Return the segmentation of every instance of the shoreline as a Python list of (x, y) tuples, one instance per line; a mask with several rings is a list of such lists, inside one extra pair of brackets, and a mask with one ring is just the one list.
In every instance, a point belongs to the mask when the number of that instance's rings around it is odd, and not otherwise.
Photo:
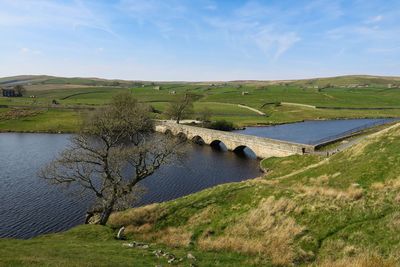
[[(370, 119), (400, 119), (400, 117), (392, 116), (386, 116), (382, 117), (357, 117), (347, 118), (349, 117), (343, 118), (344, 117), (331, 118), (313, 119), (307, 120), (309, 119), (293, 121), (285, 122), (268, 123), (262, 124), (258, 123), (254, 124), (250, 124), (234, 129), (235, 130), (243, 130), (247, 128), (248, 127), (270, 127), (288, 124), (292, 124), (305, 122), (312, 121), (326, 121), (347, 120)], [(79, 132), (77, 131), (64, 131), (42, 130), (24, 130), (20, 131), (10, 130), (6, 130), (0, 129), (0, 133), (36, 133), (59, 134), (73, 134)]]

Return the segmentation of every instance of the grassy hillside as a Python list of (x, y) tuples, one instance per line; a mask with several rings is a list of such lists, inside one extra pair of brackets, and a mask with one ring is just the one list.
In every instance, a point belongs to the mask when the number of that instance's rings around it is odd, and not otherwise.
[(152, 252), (160, 248), (186, 259), (177, 266), (187, 266), (191, 262), (184, 257), (189, 252), (197, 257), (196, 265), (201, 266), (289, 266), (293, 264), (303, 266), (395, 266), (400, 264), (400, 177), (400, 125), (399, 124), (372, 135), (356, 146), (327, 158), (312, 156), (292, 156), (284, 158), (271, 158), (263, 161), (261, 166), (269, 172), (263, 177), (243, 182), (222, 185), (172, 201), (113, 214), (109, 225), (113, 230), (125, 225), (128, 239), (152, 244), (149, 249), (123, 247), (124, 241), (117, 241), (112, 238), (112, 230), (95, 226), (83, 226), (62, 234), (44, 236), (26, 241), (0, 240), (0, 265), (15, 264), (57, 265), (62, 264), (96, 266), (107, 265), (104, 260), (116, 265), (123, 265), (129, 262), (136, 266), (166, 264), (165, 259), (155, 257)]
[[(99, 106), (106, 105), (115, 94), (128, 91), (140, 101), (152, 105), (158, 112), (158, 118), (165, 118), (162, 114), (169, 102), (174, 101), (179, 94), (190, 92), (197, 96), (194, 113), (190, 115), (191, 120), (199, 117), (199, 113), (206, 108), (212, 110), (212, 120), (226, 119), (233, 122), (240, 126), (263, 124), (263, 125), (317, 119), (356, 118), (400, 117), (400, 88), (388, 88), (388, 84), (400, 85), (399, 77), (349, 76), (292, 81), (253, 81), (205, 83), (170, 82), (166, 83), (160, 82), (156, 83), (136, 81), (109, 80), (93, 78), (68, 78), (45, 76), (18, 76), (0, 79), (0, 86), (11, 85), (18, 83), (24, 84), (28, 90), (26, 96), (19, 98), (10, 98), (0, 97), (0, 113), (5, 109), (56, 109), (60, 112), (66, 112), (64, 124), (77, 125), (71, 119), (82, 110)], [(12, 125), (23, 125), (23, 121), (8, 120), (4, 118), (0, 120), (0, 131), (10, 130), (19, 131), (20, 126), (13, 128)], [(267, 115), (261, 115), (248, 109), (238, 107), (238, 103), (257, 109)], [(58, 124), (59, 120), (55, 118), (49, 117), (49, 125)], [(41, 118), (32, 114), (31, 120), (40, 122)], [(355, 84), (369, 87), (356, 88), (347, 87)], [(155, 86), (160, 86), (159, 90), (155, 90)], [(52, 105), (55, 100), (58, 104)], [(29, 128), (29, 125), (20, 127)], [(49, 132), (55, 128), (51, 127)], [(69, 115), (75, 113), (73, 117)]]

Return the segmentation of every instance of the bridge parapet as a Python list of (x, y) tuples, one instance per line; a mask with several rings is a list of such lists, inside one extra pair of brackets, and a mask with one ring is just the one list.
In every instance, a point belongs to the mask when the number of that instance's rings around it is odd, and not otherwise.
[(315, 146), (284, 141), (273, 139), (235, 133), (216, 130), (192, 126), (178, 124), (170, 121), (156, 121), (156, 131), (164, 133), (169, 131), (174, 135), (180, 135), (184, 134), (189, 140), (196, 138), (201, 138), (205, 143), (210, 145), (214, 141), (222, 141), (230, 151), (233, 151), (247, 147), (253, 151), (259, 158), (278, 157), (289, 156), (289, 155), (310, 153), (314, 151), (314, 147)]

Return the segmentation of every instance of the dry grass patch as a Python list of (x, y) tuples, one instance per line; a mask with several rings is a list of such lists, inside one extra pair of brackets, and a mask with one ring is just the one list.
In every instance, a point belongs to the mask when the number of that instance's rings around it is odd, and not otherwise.
[(226, 250), (237, 251), (250, 254), (257, 254), (261, 256), (266, 256), (273, 264), (282, 265), (292, 264), (295, 259), (303, 252), (294, 246), (294, 239), (299, 236), (303, 232), (305, 228), (297, 224), (295, 220), (289, 215), (293, 212), (299, 212), (299, 209), (293, 201), (283, 198), (277, 200), (272, 196), (261, 201), (257, 207), (241, 217), (237, 219), (233, 226), (227, 228), (223, 236), (213, 237), (207, 236), (203, 236), (199, 239), (198, 244), (201, 249), (208, 250)]
[(394, 214), (393, 214), (388, 224), (389, 227), (394, 231), (400, 231), (400, 213), (396, 213)]
[(148, 235), (148, 238), (164, 244), (173, 247), (186, 247), (190, 244), (192, 235), (194, 235), (190, 232), (182, 228), (169, 227), (167, 228)]
[(329, 176), (325, 174), (323, 175), (322, 175), (316, 178), (310, 178), (310, 183), (314, 184), (315, 185), (321, 185), (325, 184), (329, 182)]
[(353, 201), (358, 200), (362, 198), (364, 193), (363, 189), (360, 188), (354, 185), (349, 187), (347, 190), (339, 190), (334, 188), (318, 186), (305, 186), (301, 185), (296, 188), (296, 189), (299, 193), (309, 197), (317, 198), (316, 197), (322, 198), (342, 200)]
[(371, 189), (378, 190), (396, 190), (400, 189), (400, 177), (398, 177), (398, 178), (385, 181), (386, 182), (378, 182), (371, 184)]
[(116, 212), (111, 215), (109, 220), (109, 224), (115, 227), (126, 226), (130, 225), (132, 226), (139, 227), (143, 225), (153, 225), (162, 214), (163, 214), (164, 210), (162, 209), (160, 204), (152, 204), (146, 206), (127, 210), (122, 212)]
[(27, 117), (35, 116), (40, 114), (44, 112), (44, 110), (34, 109), (36, 110), (31, 109), (21, 108), (14, 108), (4, 113), (1, 113), (0, 116), (0, 121), (5, 120), (13, 120), (22, 118)]
[(125, 228), (125, 232), (128, 234), (132, 233), (135, 234), (143, 234), (148, 233), (153, 230), (153, 225), (148, 223), (144, 224), (139, 226), (129, 225)]
[(212, 206), (209, 206), (189, 218), (188, 223), (188, 225), (192, 226), (196, 226), (202, 224), (206, 224), (211, 222), (211, 218), (215, 215), (217, 214), (218, 210), (216, 207)]
[(263, 177), (260, 177), (252, 179), (246, 181), (244, 182), (250, 185), (272, 185), (270, 186), (276, 185), (280, 183), (280, 180), (276, 179), (269, 179), (268, 175), (264, 175)]
[(378, 139), (384, 135), (387, 135), (392, 137), (399, 136), (400, 134), (400, 123), (396, 124), (391, 126), (378, 132), (374, 133), (370, 135), (362, 142), (352, 147), (348, 150), (345, 152), (349, 153), (350, 158), (356, 157), (362, 154), (363, 154), (365, 148), (369, 145), (380, 140)]
[(390, 259), (385, 259), (378, 255), (370, 253), (365, 253), (367, 254), (361, 254), (351, 257), (345, 257), (341, 259), (333, 261), (331, 260), (327, 260), (315, 266), (326, 267), (350, 267), (348, 266), (355, 267), (389, 267), (398, 266), (394, 260)]
[(149, 242), (160, 243), (164, 244), (168, 246), (177, 248), (180, 247), (186, 247), (190, 244), (193, 233), (182, 228), (170, 227), (160, 230), (155, 231), (151, 225), (144, 225), (139, 227), (130, 225), (126, 227), (125, 234), (134, 234), (134, 238), (140, 240)]

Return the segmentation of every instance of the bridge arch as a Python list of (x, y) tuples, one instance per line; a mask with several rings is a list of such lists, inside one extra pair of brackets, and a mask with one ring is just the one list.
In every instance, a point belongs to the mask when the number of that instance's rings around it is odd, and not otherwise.
[(168, 136), (173, 136), (173, 134), (171, 130), (170, 129), (166, 129), (163, 133)]
[(233, 149), (233, 151), (234, 153), (240, 156), (250, 158), (257, 158), (257, 156), (255, 152), (249, 147), (245, 145), (240, 145)]
[(187, 140), (188, 138), (186, 134), (182, 132), (178, 132), (176, 135), (176, 137), (180, 140)]
[(228, 147), (227, 146), (223, 141), (219, 140), (213, 140), (212, 142), (211, 140), (210, 146), (215, 149), (222, 151), (228, 151)]
[(192, 142), (196, 144), (203, 145), (206, 143), (205, 141), (201, 136), (197, 135), (195, 137), (194, 135), (191, 139)]
[(281, 157), (290, 155), (310, 153), (314, 151), (315, 147), (311, 145), (301, 144), (279, 140), (241, 134), (236, 133), (232, 133), (209, 129), (185, 125), (177, 124), (173, 122), (165, 121), (157, 121), (155, 128), (156, 131), (167, 134), (176, 135), (181, 132), (190, 140), (200, 140), (200, 138), (206, 142), (204, 143), (220, 149), (221, 145), (228, 149), (226, 150), (239, 152), (243, 150), (247, 150), (247, 147), (254, 151), (258, 157), (262, 158), (275, 157)]

